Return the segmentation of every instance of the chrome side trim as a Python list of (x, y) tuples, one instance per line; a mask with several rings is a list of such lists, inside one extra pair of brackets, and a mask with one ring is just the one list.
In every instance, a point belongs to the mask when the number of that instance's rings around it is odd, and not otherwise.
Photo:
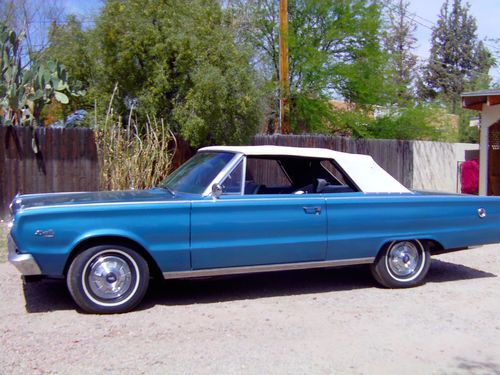
[(27, 276), (37, 275), (41, 275), (42, 273), (37, 263), (31, 254), (18, 254), (16, 251), (16, 246), (11, 236), (9, 234), (8, 241), (8, 259), (11, 264), (15, 266), (22, 275)]
[(365, 258), (359, 258), (342, 260), (305, 262), (265, 265), (220, 268), (185, 271), (164, 272), (163, 275), (164, 279), (174, 279), (215, 276), (254, 273), (269, 272), (285, 270), (294, 270), (318, 268), (325, 268), (374, 263), (375, 257), (367, 257)]
[[(25, 208), (23, 208), (23, 211), (27, 211), (57, 208), (77, 208), (94, 207), (117, 206), (126, 206), (133, 205), (131, 206), (148, 205), (176, 205), (180, 204), (207, 203), (213, 203), (213, 199), (208, 200), (204, 199), (202, 200), (187, 200), (165, 201), (144, 201), (122, 202), (89, 203), (67, 204), (36, 206)], [(318, 194), (313, 197), (306, 197), (303, 195), (298, 195), (287, 198), (282, 197), (266, 198), (254, 198), (248, 194), (244, 199), (223, 199), (224, 201), (239, 202), (247, 200), (256, 201), (265, 201), (286, 200), (293, 200), (302, 199), (317, 200), (323, 198)]]
[(23, 207), (23, 211), (40, 210), (50, 208), (79, 208), (92, 207), (115, 206), (143, 205), (167, 205), (188, 204), (192, 202), (191, 200), (184, 200), (168, 201), (162, 200), (164, 201), (140, 201), (118, 202), (89, 203), (64, 204), (66, 203), (54, 205), (35, 206), (24, 208)]
[[(300, 195), (286, 194), (277, 194), (273, 197), (255, 197), (251, 195), (247, 195), (240, 199), (221, 199), (220, 201), (232, 202), (253, 201), (274, 201), (278, 200), (282, 201), (304, 200), (314, 200), (323, 199), (328, 203), (337, 201), (362, 200), (386, 200), (389, 198), (400, 198), (400, 196), (411, 196), (411, 200), (424, 199), (431, 197), (438, 197), (434, 195), (421, 196), (413, 195), (406, 193), (392, 193), (398, 196), (374, 196), (361, 192), (345, 194), (359, 194), (348, 196), (339, 196), (343, 193), (315, 194)], [(35, 206), (21, 209), (24, 211), (39, 210), (50, 208), (82, 208), (89, 207), (112, 206), (143, 205), (171, 205), (191, 203), (192, 204), (209, 203), (213, 203), (212, 199), (207, 200), (195, 200), (155, 201), (112, 202), (96, 203), (61, 204), (57, 205)]]

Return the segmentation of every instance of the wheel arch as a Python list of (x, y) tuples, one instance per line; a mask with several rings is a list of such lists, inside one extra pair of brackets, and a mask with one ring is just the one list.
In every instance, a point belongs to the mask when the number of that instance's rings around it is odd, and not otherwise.
[(149, 252), (140, 244), (138, 242), (124, 236), (112, 235), (102, 235), (100, 236), (96, 236), (84, 239), (75, 246), (70, 253), (64, 267), (63, 274), (66, 277), (70, 266), (74, 258), (87, 249), (92, 247), (106, 244), (107, 245), (114, 245), (127, 247), (135, 251), (145, 259), (150, 270), (151, 275), (155, 278), (161, 278), (162, 274), (158, 265)]
[(433, 239), (425, 238), (420, 240), (424, 246), (428, 248), (430, 255), (443, 251), (445, 249), (443, 245), (438, 241)]
[(385, 249), (395, 242), (402, 241), (417, 241), (421, 243), (425, 247), (429, 250), (430, 255), (441, 252), (445, 249), (443, 245), (438, 241), (434, 239), (427, 236), (407, 236), (405, 237), (400, 237), (396, 238), (388, 239), (380, 246), (377, 252), (376, 257), (377, 258), (382, 254)]

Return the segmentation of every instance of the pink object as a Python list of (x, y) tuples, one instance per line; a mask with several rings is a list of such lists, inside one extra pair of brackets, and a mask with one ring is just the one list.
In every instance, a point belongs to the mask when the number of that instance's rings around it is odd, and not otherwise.
[(461, 164), (461, 192), (465, 194), (478, 194), (479, 174), (479, 163), (477, 159), (475, 159), (466, 161)]

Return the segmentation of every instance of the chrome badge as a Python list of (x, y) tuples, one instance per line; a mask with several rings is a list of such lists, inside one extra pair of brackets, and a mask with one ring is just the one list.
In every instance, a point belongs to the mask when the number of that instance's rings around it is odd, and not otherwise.
[(34, 234), (37, 236), (44, 237), (53, 238), (55, 234), (53, 230), (51, 229), (47, 230), (43, 230), (37, 229)]

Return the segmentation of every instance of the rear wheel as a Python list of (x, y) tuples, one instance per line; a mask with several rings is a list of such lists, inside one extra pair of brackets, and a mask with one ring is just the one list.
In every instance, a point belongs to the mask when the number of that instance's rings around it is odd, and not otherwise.
[(134, 308), (143, 298), (147, 290), (149, 282), (149, 267), (143, 257), (133, 250), (122, 246), (108, 245), (102, 245), (87, 249), (74, 258), (69, 268), (66, 281), (70, 293), (77, 304), (86, 312), (106, 314), (127, 312)]
[(416, 286), (422, 284), (428, 271), (430, 264), (430, 255), (427, 247), (418, 240), (407, 240), (403, 241), (395, 241), (383, 249), (371, 267), (372, 274), (377, 281), (382, 285), (389, 288), (400, 288)]

